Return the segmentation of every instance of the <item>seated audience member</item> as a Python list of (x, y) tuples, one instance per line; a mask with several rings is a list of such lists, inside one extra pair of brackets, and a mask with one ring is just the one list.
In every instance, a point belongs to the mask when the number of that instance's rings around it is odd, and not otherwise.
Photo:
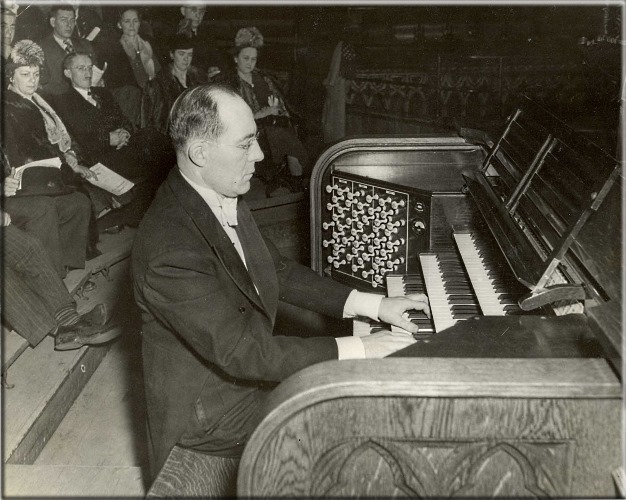
[[(99, 162), (130, 180), (160, 183), (173, 163), (173, 149), (169, 147), (169, 138), (153, 129), (145, 128), (131, 134), (132, 127), (107, 88), (91, 87), (92, 71), (92, 63), (89, 55), (77, 53), (67, 55), (64, 61), (64, 73), (71, 83), (71, 88), (65, 93), (55, 98), (53, 103), (68, 130), (80, 148), (82, 156), (90, 166)], [(168, 159), (168, 148), (171, 154)]]
[[(94, 177), (93, 172), (79, 163), (76, 153), (72, 149), (72, 141), (63, 123), (50, 105), (36, 92), (39, 80), (39, 69), (43, 62), (43, 52), (39, 46), (30, 40), (23, 40), (16, 43), (5, 69), (9, 85), (7, 90), (2, 93), (3, 126), (3, 150), (11, 166), (21, 166), (33, 161), (59, 157), (64, 163), (61, 168), (66, 180), (80, 184), (76, 179)], [(5, 171), (3, 177), (5, 181), (5, 196), (14, 197), (5, 201), (5, 208), (13, 218), (15, 224), (28, 232), (41, 231), (36, 235), (49, 250), (56, 269), (61, 276), (65, 276), (65, 267), (80, 268), (84, 267), (88, 246), (95, 246), (95, 242), (88, 239), (91, 212), (89, 198), (78, 192), (61, 196), (49, 197), (15, 197), (18, 185), (6, 180), (12, 173)]]
[(84, 268), (88, 243), (88, 229), (91, 213), (91, 205), (89, 199), (81, 193), (71, 192), (64, 194), (51, 193), (55, 196), (36, 195), (22, 196), (18, 193), (20, 182), (15, 176), (15, 170), (8, 167), (9, 163), (5, 159), (3, 177), (4, 210), (12, 219), (14, 225), (39, 240), (46, 248), (53, 266), (59, 277), (64, 278), (69, 268)]
[(81, 156), (88, 165), (102, 164), (135, 183), (132, 194), (133, 198), (129, 204), (99, 219), (97, 225), (102, 230), (115, 231), (122, 225), (136, 226), (147, 209), (152, 196), (175, 161), (175, 156), (168, 137), (153, 128), (144, 128), (131, 133), (132, 127), (118, 106), (110, 92), (105, 88), (91, 86), (92, 67), (90, 56), (73, 52), (64, 59), (65, 75), (72, 83), (70, 90), (54, 99), (53, 104), (81, 151)]
[(259, 177), (267, 183), (266, 195), (269, 196), (282, 185), (294, 191), (302, 191), (303, 175), (309, 157), (298, 137), (292, 121), (293, 110), (289, 109), (286, 101), (277, 83), (267, 74), (256, 68), (259, 50), (263, 45), (263, 37), (256, 27), (240, 29), (236, 36), (234, 49), (236, 70), (227, 81), (236, 89), (253, 111), (260, 134), (259, 142), (267, 159), (259, 170)]
[[(44, 53), (40, 46), (29, 40), (21, 40), (15, 44), (10, 59), (5, 68), (5, 78), (9, 80), (7, 91), (2, 93), (2, 99), (4, 118), (3, 143), (5, 152), (12, 165), (21, 166), (29, 162), (58, 157), (64, 162), (61, 169), (64, 181), (88, 195), (92, 203), (94, 216), (115, 206), (112, 196), (105, 191), (83, 181), (82, 179), (95, 179), (96, 175), (83, 164), (66, 128), (56, 112), (38, 92), (41, 69), (44, 63)], [(89, 227), (88, 259), (99, 255), (97, 248), (98, 234), (94, 218)]]
[(275, 385), (301, 369), (324, 360), (383, 357), (415, 342), (411, 335), (381, 332), (361, 337), (334, 338), (327, 329), (315, 336), (313, 330), (275, 332), (275, 322), (280, 301), (339, 320), (360, 314), (416, 332), (418, 328), (402, 315), (413, 308), (429, 313), (427, 297), (421, 294), (392, 298), (358, 292), (280, 255), (275, 247), (261, 235), (242, 196), (248, 191), (255, 164), (264, 158), (256, 139), (257, 127), (251, 110), (240, 96), (226, 85), (209, 85), (188, 89), (178, 98), (171, 112), (169, 131), (177, 152), (177, 167), (172, 169), (138, 229), (132, 252), (133, 290), (142, 315), (142, 349), (151, 473), (155, 476), (175, 445), (194, 453), (212, 456), (217, 466), (203, 477), (204, 484), (219, 483), (209, 489), (221, 497), (234, 495), (239, 457), (258, 422), (259, 411)]
[(96, 345), (105, 343), (119, 336), (122, 331), (108, 322), (105, 304), (99, 304), (83, 315), (78, 315), (76, 303), (70, 295), (64, 283), (55, 271), (41, 242), (13, 225), (11, 218), (7, 213), (0, 212), (2, 218), (3, 244), (3, 299), (2, 318), (35, 348), (47, 334), (54, 337), (54, 349), (60, 351), (76, 349), (86, 345)]
[(93, 47), (89, 41), (72, 37), (75, 25), (75, 15), (74, 8), (69, 4), (63, 4), (50, 7), (49, 20), (53, 32), (42, 39), (40, 45), (45, 55), (45, 63), (41, 76), (42, 94), (47, 95), (61, 94), (69, 89), (68, 81), (64, 78), (62, 63), (65, 56), (69, 53), (77, 51), (94, 55)]
[(216, 43), (210, 32), (207, 25), (202, 23), (206, 12), (206, 5), (199, 2), (188, 2), (180, 8), (183, 16), (178, 25), (177, 33), (186, 36), (195, 42), (195, 53), (194, 58), (195, 64), (206, 76), (210, 81), (218, 74), (229, 70), (232, 64), (227, 54), (216, 48)]
[(195, 48), (193, 40), (183, 35), (177, 35), (170, 38), (168, 44), (170, 63), (157, 74), (156, 78), (148, 82), (144, 88), (142, 100), (141, 127), (154, 127), (163, 133), (167, 134), (167, 119), (171, 108), (175, 100), (184, 90), (207, 82), (207, 77), (191, 64)]
[(106, 87), (110, 89), (118, 104), (135, 129), (140, 127), (140, 112), (142, 90), (148, 81), (154, 78), (160, 67), (158, 60), (155, 56), (150, 42), (139, 35), (139, 30), (141, 21), (138, 8), (132, 7), (124, 7), (120, 9), (117, 27), (122, 32), (116, 43), (111, 43), (102, 49), (102, 57), (107, 61), (107, 70), (105, 76)]

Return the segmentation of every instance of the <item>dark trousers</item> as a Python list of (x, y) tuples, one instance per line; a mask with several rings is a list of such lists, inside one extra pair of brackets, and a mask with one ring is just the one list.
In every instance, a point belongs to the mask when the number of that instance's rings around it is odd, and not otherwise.
[(4, 272), (3, 279), (4, 283), (2, 316), (13, 328), (34, 347), (57, 326), (54, 316), (55, 312), (74, 303), (63, 282), (56, 272), (41, 242), (13, 225), (3, 227), (3, 267), (0, 267)]
[(53, 197), (39, 196), (16, 196), (5, 198), (5, 204), (4, 209), (11, 217), (13, 225), (38, 239), (46, 250), (57, 273), (60, 277), (65, 277), (65, 268), (84, 268), (88, 238), (88, 230), (91, 213), (91, 203), (85, 195), (78, 192), (66, 195)]

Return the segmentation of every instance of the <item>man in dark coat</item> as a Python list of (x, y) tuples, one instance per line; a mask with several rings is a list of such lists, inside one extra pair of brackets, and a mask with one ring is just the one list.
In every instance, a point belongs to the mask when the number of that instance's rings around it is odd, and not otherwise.
[(169, 138), (152, 128), (143, 129), (131, 134), (132, 126), (119, 107), (111, 93), (105, 87), (91, 87), (93, 66), (91, 56), (77, 52), (67, 55), (64, 61), (64, 75), (72, 85), (66, 92), (51, 99), (54, 107), (74, 139), (80, 147), (81, 153), (90, 166), (99, 162), (128, 179), (154, 182), (157, 186), (164, 178), (174, 159), (173, 150), (170, 146)]
[[(365, 315), (416, 332), (417, 328), (401, 316), (409, 309), (429, 310), (425, 295), (397, 298), (361, 293), (316, 274), (311, 269), (284, 258), (260, 233), (245, 202), (238, 198), (249, 190), (255, 164), (264, 157), (256, 139), (256, 126), (251, 109), (231, 88), (214, 84), (188, 90), (178, 98), (171, 112), (170, 134), (177, 153), (177, 165), (162, 185), (137, 231), (132, 254), (132, 271), (135, 296), (142, 313), (142, 350), (148, 420), (150, 463), (153, 476), (160, 469), (171, 449), (177, 445), (221, 459), (222, 488), (212, 491), (232, 495), (239, 455), (257, 423), (257, 411), (273, 386), (299, 370), (325, 360), (384, 356), (415, 342), (410, 335), (383, 332), (363, 337), (295, 337), (275, 334), (274, 327), (279, 301), (337, 318)], [(218, 479), (203, 477), (204, 482)]]
[(45, 54), (45, 65), (41, 75), (42, 94), (48, 96), (63, 93), (69, 89), (69, 84), (63, 74), (63, 60), (66, 55), (72, 52), (80, 52), (94, 55), (93, 47), (88, 40), (72, 37), (75, 25), (75, 13), (73, 7), (67, 3), (50, 7), (49, 21), (53, 31), (41, 40), (40, 45)]
[(85, 162), (90, 166), (100, 163), (135, 183), (132, 194), (133, 198), (130, 203), (98, 220), (100, 230), (117, 230), (124, 225), (137, 226), (160, 184), (164, 179), (175, 159), (174, 152), (168, 137), (153, 128), (141, 129), (131, 134), (132, 126), (119, 107), (111, 93), (104, 87), (91, 87), (92, 73), (92, 61), (89, 55), (76, 52), (66, 56), (64, 60), (64, 74), (71, 83), (70, 89), (63, 94), (52, 97), (53, 105), (80, 149)]

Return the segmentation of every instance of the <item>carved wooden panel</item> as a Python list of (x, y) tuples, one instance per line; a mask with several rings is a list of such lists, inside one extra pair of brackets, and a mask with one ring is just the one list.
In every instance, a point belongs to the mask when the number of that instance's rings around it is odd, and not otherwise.
[(504, 496), (540, 496), (545, 497), (558, 496), (571, 488), (571, 462), (574, 443), (570, 441), (497, 440), (458, 441), (450, 442), (434, 440), (397, 440), (382, 438), (346, 439), (321, 455), (313, 468), (309, 492), (310, 496), (353, 496), (358, 495), (379, 496), (408, 496), (412, 498), (466, 496), (481, 497)]
[(435, 397), (415, 398), (374, 396), (337, 398), (310, 406), (277, 423), (271, 434), (258, 449), (252, 481), (249, 486), (255, 494), (273, 496), (407, 496), (412, 498), (467, 496), (569, 497), (612, 496), (615, 490), (609, 472), (620, 463), (620, 431), (621, 405), (618, 400)]

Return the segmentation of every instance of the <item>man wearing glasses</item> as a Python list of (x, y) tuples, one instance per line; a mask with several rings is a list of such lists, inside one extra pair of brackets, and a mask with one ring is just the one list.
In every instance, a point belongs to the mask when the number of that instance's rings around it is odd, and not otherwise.
[[(274, 326), (280, 301), (338, 319), (362, 315), (416, 331), (416, 327), (402, 317), (411, 308), (429, 312), (427, 298), (423, 295), (392, 299), (372, 294), (364, 294), (320, 276), (308, 268), (282, 257), (271, 243), (263, 239), (241, 195), (250, 190), (250, 180), (263, 154), (256, 140), (256, 126), (251, 109), (234, 91), (219, 84), (188, 89), (177, 99), (170, 114), (170, 135), (177, 153), (177, 163), (158, 192), (137, 233), (132, 254), (132, 265), (135, 297), (142, 314), (142, 351), (147, 407), (151, 470), (154, 478), (174, 447), (182, 448), (206, 465), (202, 469), (220, 471), (201, 479), (215, 496), (234, 496), (238, 461), (246, 442), (257, 423), (257, 412), (272, 388), (292, 374), (312, 364), (331, 359), (383, 357), (414, 342), (411, 335), (382, 332), (364, 337), (335, 337), (323, 330), (316, 337), (304, 331), (276, 332)], [(170, 491), (175, 496), (190, 492)]]
[(133, 193), (133, 203), (98, 220), (98, 227), (102, 230), (115, 231), (126, 225), (137, 226), (155, 192), (174, 162), (174, 155), (166, 136), (153, 128), (143, 128), (131, 134), (132, 126), (119, 107), (110, 91), (104, 87), (93, 87), (93, 62), (88, 54), (73, 52), (63, 59), (63, 73), (71, 85), (65, 93), (52, 97), (51, 101), (69, 132), (79, 147), (81, 155), (86, 163), (91, 166), (100, 163), (136, 184)]

